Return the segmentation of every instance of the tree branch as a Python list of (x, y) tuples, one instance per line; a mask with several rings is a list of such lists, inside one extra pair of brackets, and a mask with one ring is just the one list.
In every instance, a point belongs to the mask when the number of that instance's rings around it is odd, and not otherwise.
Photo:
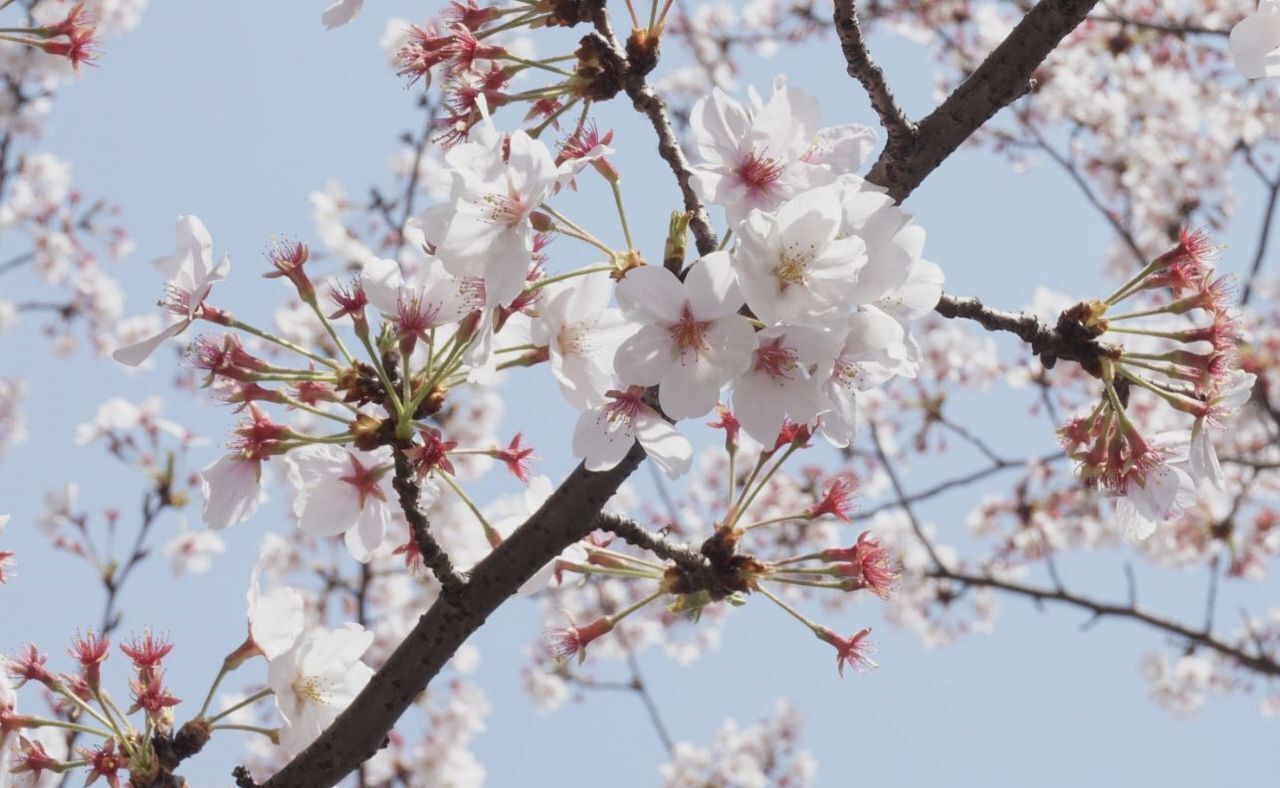
[(457, 593), (465, 584), (465, 580), (457, 571), (448, 555), (430, 533), (428, 519), (419, 506), (421, 490), (410, 462), (398, 446), (393, 449), (394, 465), (393, 486), (398, 495), (401, 508), (410, 526), (413, 540), (425, 563), (442, 586), (445, 594)]
[(545, 564), (596, 527), (596, 514), (646, 456), (637, 442), (617, 467), (602, 473), (587, 472), (580, 464), (541, 507), (471, 571), (469, 581), (454, 594), (443, 594), (422, 617), (352, 703), (319, 738), (264, 784), (264, 788), (326, 788), (335, 784), (378, 751), (390, 729), (466, 639), (483, 624), (489, 615)]
[(1032, 314), (1025, 312), (1014, 313), (990, 308), (974, 297), (960, 297), (943, 294), (935, 309), (938, 314), (949, 319), (962, 318), (976, 322), (988, 331), (1011, 333), (1030, 345), (1034, 353), (1046, 368), (1052, 368), (1059, 359), (1078, 363), (1087, 371), (1095, 375), (1099, 359), (1112, 353), (1112, 349), (1096, 340), (1078, 321), (1071, 318), (1068, 311), (1063, 313), (1056, 326), (1052, 328)]
[(872, 59), (864, 41), (854, 0), (835, 0), (834, 21), (847, 67), (847, 73), (863, 85), (886, 133), (887, 138), (885, 150), (895, 157), (904, 155), (917, 140), (917, 128), (897, 103), (887, 84), (883, 71)]
[(1280, 676), (1280, 663), (1264, 654), (1253, 655), (1216, 637), (1212, 633), (1195, 629), (1149, 612), (1132, 603), (1122, 604), (1107, 603), (1064, 590), (1042, 588), (982, 575), (944, 569), (934, 568), (925, 573), (930, 577), (955, 581), (969, 586), (990, 588), (1030, 598), (1039, 602), (1056, 601), (1092, 612), (1095, 618), (1112, 617), (1134, 620), (1185, 639), (1189, 642), (1209, 648), (1235, 660), (1242, 666), (1268, 676)]
[(890, 196), (901, 203), (935, 169), (973, 133), (1004, 107), (1029, 91), (1033, 72), (1060, 42), (1082, 22), (1099, 0), (1041, 0), (1021, 21), (1009, 35), (945, 101), (919, 123), (915, 142), (899, 151), (886, 146), (867, 178), (886, 188)]
[(593, 18), (594, 26), (605, 51), (614, 61), (613, 68), (622, 78), (622, 86), (636, 110), (649, 119), (658, 139), (658, 154), (668, 165), (675, 177), (681, 193), (685, 210), (691, 214), (690, 225), (700, 255), (710, 254), (718, 248), (718, 239), (712, 227), (705, 207), (693, 187), (691, 167), (681, 148), (675, 131), (670, 122), (665, 102), (647, 82), (645, 69), (629, 61), (622, 46), (613, 31), (602, 2), (600, 8)]

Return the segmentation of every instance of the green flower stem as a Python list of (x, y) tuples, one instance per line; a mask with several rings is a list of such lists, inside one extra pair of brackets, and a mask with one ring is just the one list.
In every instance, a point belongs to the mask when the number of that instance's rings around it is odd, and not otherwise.
[(268, 687), (254, 694), (231, 706), (206, 720), (211, 726), (216, 722), (242, 708), (253, 704), (273, 694), (273, 690)]
[(231, 317), (228, 326), (248, 333), (285, 348), (336, 370), (341, 367), (336, 361), (311, 352), (289, 341)]

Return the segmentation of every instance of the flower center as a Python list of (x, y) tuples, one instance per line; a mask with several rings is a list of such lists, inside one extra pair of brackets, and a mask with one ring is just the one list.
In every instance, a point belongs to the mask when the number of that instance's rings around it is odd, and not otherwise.
[(784, 290), (791, 285), (805, 285), (809, 264), (814, 258), (816, 251), (816, 245), (810, 242), (806, 247), (792, 242), (784, 248), (773, 272), (780, 285), (780, 289)]
[(300, 698), (313, 703), (320, 704), (326, 703), (326, 689), (324, 680), (314, 677), (302, 677), (293, 683), (292, 688), (295, 694)]
[(760, 192), (767, 191), (780, 177), (785, 167), (783, 162), (764, 155), (762, 151), (754, 150), (738, 165), (737, 174), (745, 186), (752, 192)]
[(488, 193), (483, 199), (488, 208), (487, 221), (509, 228), (514, 228), (523, 219), (524, 211), (524, 203), (519, 195), (504, 195), (496, 193)]
[(704, 334), (711, 322), (699, 321), (695, 320), (688, 305), (686, 303), (679, 321), (668, 328), (672, 339), (682, 356), (688, 351), (696, 353), (705, 351), (709, 348)]
[(613, 400), (604, 409), (604, 415), (611, 425), (616, 426), (620, 424), (630, 425), (633, 421), (642, 406), (641, 395), (642, 390), (638, 387), (632, 387), (625, 392), (610, 391), (605, 394)]
[(790, 379), (798, 364), (795, 352), (791, 348), (782, 346), (783, 339), (779, 337), (768, 341), (757, 349), (754, 354), (754, 371), (763, 372), (776, 381)]
[(841, 388), (859, 390), (864, 388), (864, 382), (867, 376), (865, 371), (859, 363), (841, 357), (836, 360), (832, 375), (835, 380)]
[(592, 330), (593, 326), (583, 322), (566, 323), (562, 328), (558, 337), (558, 341), (562, 355), (584, 357), (589, 355), (597, 347)]

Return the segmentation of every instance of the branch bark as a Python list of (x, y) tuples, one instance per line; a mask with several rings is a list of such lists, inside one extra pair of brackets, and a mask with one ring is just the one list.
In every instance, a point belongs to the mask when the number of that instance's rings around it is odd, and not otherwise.
[(938, 314), (949, 319), (961, 318), (976, 322), (988, 331), (1012, 333), (1030, 345), (1033, 352), (1047, 368), (1052, 368), (1059, 359), (1076, 362), (1092, 374), (1097, 374), (1096, 368), (1101, 357), (1113, 351), (1091, 335), (1065, 312), (1055, 327), (1051, 327), (1032, 314), (1024, 312), (1014, 313), (988, 307), (975, 297), (960, 297), (943, 294), (935, 309)]
[(918, 129), (898, 104), (887, 84), (883, 71), (871, 58), (863, 37), (857, 12), (855, 0), (835, 0), (834, 21), (847, 67), (847, 73), (862, 84), (886, 134), (886, 152), (892, 151), (891, 155), (897, 157), (905, 155), (917, 141)]
[(413, 540), (425, 564), (441, 584), (443, 594), (456, 594), (465, 584), (465, 580), (457, 571), (448, 555), (430, 533), (430, 522), (419, 506), (421, 490), (410, 462), (403, 452), (404, 446), (393, 447), (394, 466), (393, 488), (396, 490), (401, 508), (410, 527)]
[(886, 145), (867, 179), (884, 187), (896, 201), (901, 202), (934, 170), (972, 134), (1000, 110), (1029, 91), (1033, 72), (1061, 41), (1084, 20), (1099, 0), (1041, 0), (1021, 21), (1009, 35), (945, 101), (919, 123), (917, 136), (913, 142), (895, 151)]
[(347, 709), (317, 740), (264, 784), (264, 788), (324, 788), (335, 784), (382, 748), (388, 731), (462, 644), (510, 596), (567, 545), (588, 535), (596, 526), (596, 514), (646, 456), (642, 448), (636, 443), (620, 464), (607, 472), (591, 473), (580, 465), (533, 515), (474, 568), (467, 583), (457, 593), (441, 595)]

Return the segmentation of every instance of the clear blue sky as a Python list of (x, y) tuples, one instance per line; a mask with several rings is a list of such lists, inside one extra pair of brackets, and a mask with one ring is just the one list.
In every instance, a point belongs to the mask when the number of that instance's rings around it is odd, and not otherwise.
[[(641, 659), (655, 696), (676, 737), (702, 743), (731, 715), (748, 724), (770, 713), (775, 698), (790, 697), (806, 715), (805, 744), (820, 760), (820, 784), (1009, 786), (1154, 785), (1176, 788), (1272, 786), (1280, 766), (1276, 724), (1259, 717), (1255, 696), (1212, 701), (1194, 720), (1176, 719), (1147, 699), (1137, 666), (1143, 652), (1166, 646), (1153, 632), (1114, 621), (1080, 632), (1081, 613), (1004, 599), (997, 631), (936, 652), (923, 649), (913, 635), (878, 626), (880, 671), (838, 681), (828, 652), (765, 604), (735, 612), (720, 651), (683, 670), (652, 653)], [(369, 185), (391, 182), (386, 165), (398, 134), (414, 124), (413, 95), (387, 70), (376, 42), (388, 14), (418, 18), (430, 4), (373, 0), (357, 24), (326, 34), (318, 23), (323, 0), (271, 3), (227, 0), (217, 3), (153, 2), (137, 32), (108, 42), (104, 60), (58, 98), (44, 148), (72, 161), (77, 188), (118, 202), (140, 250), (117, 269), (127, 287), (130, 314), (142, 311), (160, 291), (147, 260), (170, 249), (175, 215), (197, 213), (234, 262), (232, 285), (219, 290), (219, 304), (265, 317), (270, 288), (259, 287), (260, 250), (271, 235), (284, 233), (314, 241), (307, 195), (334, 176), (360, 199)], [(15, 515), (5, 540), (23, 556), (19, 581), (0, 589), (0, 651), (33, 639), (58, 656), (70, 633), (98, 619), (102, 592), (66, 556), (50, 556), (30, 524), (44, 491), (74, 478), (90, 511), (113, 505), (132, 514), (139, 484), (99, 450), (73, 447), (74, 430), (108, 396), (142, 397), (168, 388), (170, 368), (128, 378), (106, 361), (49, 359), (32, 322), (0, 341), (0, 376), (22, 374), (32, 383), (27, 412), (32, 440), (0, 461), (0, 509)], [(967, 150), (946, 163), (908, 203), (928, 232), (927, 254), (947, 270), (948, 290), (1014, 309), (1026, 303), (1038, 283), (1084, 296), (1098, 293), (1106, 231), (1065, 178), (1048, 168), (1021, 177), (992, 157)], [(494, 785), (652, 785), (664, 756), (635, 697), (603, 693), (548, 717), (537, 716), (519, 686), (520, 649), (537, 633), (533, 606), (516, 601), (497, 614), (475, 639), (484, 657), (479, 677), (495, 710), (476, 747)], [(149, 624), (170, 633), (179, 647), (170, 658), (179, 696), (197, 699), (222, 656), (243, 637), (243, 591), (261, 532), (293, 527), (275, 506), (225, 534), (229, 549), (210, 574), (172, 584), (162, 558), (150, 560), (127, 587), (125, 632)], [(634, 229), (657, 242), (676, 197), (669, 178), (647, 151), (652, 138), (620, 101), (600, 121), (616, 128)], [(793, 82), (823, 98), (827, 122), (872, 121), (857, 84), (847, 79), (834, 42), (786, 54)], [(533, 438), (552, 478), (572, 465), (566, 446), (571, 413), (548, 385), (510, 409), (512, 431), (540, 418)], [(908, 109), (919, 115), (931, 105), (931, 79), (921, 49), (879, 37), (872, 44)], [(1201, 616), (1203, 575), (1142, 573), (1143, 602), (1191, 621)], [(1117, 599), (1124, 594), (1120, 558), (1067, 557), (1062, 568), (1071, 583)], [(213, 439), (196, 464), (208, 462), (230, 423), (228, 414), (172, 392), (167, 412)], [(963, 543), (963, 518), (981, 491), (975, 488), (922, 509), (946, 539)], [(190, 762), (183, 771), (197, 785), (224, 785), (237, 749), (222, 744)], [(1039, 451), (1049, 440), (1043, 423), (993, 433), (992, 443), (1011, 456)], [(1258, 212), (1248, 190), (1228, 267), (1241, 268)], [(1259, 611), (1273, 584), (1239, 593), (1227, 587), (1221, 614), (1231, 618), (1242, 601)], [(975, 419), (990, 418), (1015, 401), (999, 391), (964, 406)], [(763, 88), (783, 62), (756, 64), (747, 77)], [(856, 611), (880, 624), (870, 605)]]

